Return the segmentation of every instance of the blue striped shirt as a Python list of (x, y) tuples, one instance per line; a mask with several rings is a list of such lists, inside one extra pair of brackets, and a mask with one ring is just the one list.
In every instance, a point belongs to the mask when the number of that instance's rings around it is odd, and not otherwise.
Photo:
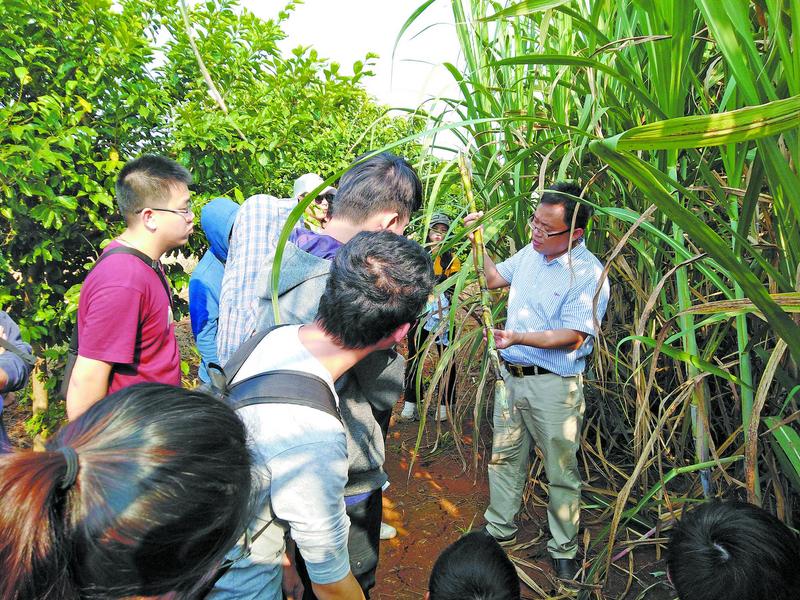
[[(510, 285), (507, 313), (506, 329), (513, 331), (532, 332), (565, 328), (580, 331), (589, 334), (577, 350), (545, 349), (522, 345), (514, 345), (500, 351), (502, 358), (510, 363), (527, 366), (537, 365), (565, 377), (582, 373), (585, 368), (585, 357), (592, 352), (594, 331), (593, 300), (603, 268), (602, 264), (581, 242), (573, 247), (572, 251), (548, 262), (530, 244), (507, 260), (497, 265), (498, 272)], [(597, 322), (602, 321), (609, 298), (609, 284), (605, 279), (598, 299)]]

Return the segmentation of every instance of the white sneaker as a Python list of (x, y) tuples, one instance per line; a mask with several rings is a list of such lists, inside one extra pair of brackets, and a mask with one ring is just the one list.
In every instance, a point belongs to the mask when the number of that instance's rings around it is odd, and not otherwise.
[(440, 405), (435, 416), (436, 421), (444, 422), (448, 420), (447, 409), (446, 405)]
[(380, 540), (388, 540), (396, 537), (397, 533), (396, 528), (384, 522), (381, 522), (380, 531)]
[(417, 419), (417, 411), (415, 403), (406, 401), (400, 415), (401, 420), (410, 421)]

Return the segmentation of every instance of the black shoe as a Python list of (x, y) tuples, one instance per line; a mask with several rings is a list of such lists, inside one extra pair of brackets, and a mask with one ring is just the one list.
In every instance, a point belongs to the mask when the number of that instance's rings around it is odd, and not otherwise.
[(475, 531), (477, 531), (493, 539), (502, 547), (507, 547), (512, 546), (517, 544), (517, 539), (516, 534), (504, 537), (496, 537), (490, 533), (485, 525)]
[(556, 575), (559, 579), (566, 580), (573, 580), (575, 577), (579, 569), (576, 559), (572, 558), (552, 558)]

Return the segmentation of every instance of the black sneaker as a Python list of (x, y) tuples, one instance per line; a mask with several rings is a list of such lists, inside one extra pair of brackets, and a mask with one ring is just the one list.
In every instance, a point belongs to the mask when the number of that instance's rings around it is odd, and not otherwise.
[(577, 560), (573, 558), (554, 558), (552, 559), (557, 578), (564, 580), (573, 580), (577, 574), (579, 569)]
[(510, 536), (502, 537), (496, 537), (490, 533), (485, 525), (480, 527), (477, 531), (493, 539), (502, 547), (507, 547), (512, 546), (517, 544), (517, 539), (516, 534), (511, 534)]

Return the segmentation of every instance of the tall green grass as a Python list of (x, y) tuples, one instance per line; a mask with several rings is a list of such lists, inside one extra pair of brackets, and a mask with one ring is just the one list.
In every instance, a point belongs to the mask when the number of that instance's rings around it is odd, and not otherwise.
[[(768, 507), (789, 523), (798, 509), (800, 461), (797, 431), (800, 348), (800, 177), (800, 54), (793, 47), (800, 32), (800, 0), (772, 0), (752, 3), (739, 0), (531, 0), (509, 4), (477, 0), (450, 0), (465, 65), (446, 65), (461, 94), (445, 100), (446, 110), (431, 117), (436, 125), (455, 120), (457, 137), (470, 154), (476, 200), (485, 212), (486, 246), (500, 260), (529, 242), (525, 224), (532, 211), (531, 192), (562, 178), (581, 182), (597, 212), (586, 242), (607, 264), (613, 293), (589, 375), (591, 386), (585, 449), (590, 486), (604, 473), (616, 493), (608, 499), (608, 526), (593, 544), (591, 578), (600, 580), (609, 568), (620, 526), (655, 526), (689, 499), (739, 494)], [(446, 193), (459, 177), (456, 162), (431, 161), (427, 172), (426, 216), (439, 207), (465, 214)], [(458, 346), (480, 361), (480, 331), (462, 327), (453, 310), (450, 325)], [(451, 280), (463, 309), (474, 310), (475, 295), (464, 291), (475, 279), (467, 268)], [(454, 226), (448, 247), (468, 252), (466, 234)], [(405, 32), (431, 3), (424, 2), (401, 29)], [(503, 298), (495, 306), (495, 317), (502, 320)], [(444, 358), (456, 360), (456, 349)]]

